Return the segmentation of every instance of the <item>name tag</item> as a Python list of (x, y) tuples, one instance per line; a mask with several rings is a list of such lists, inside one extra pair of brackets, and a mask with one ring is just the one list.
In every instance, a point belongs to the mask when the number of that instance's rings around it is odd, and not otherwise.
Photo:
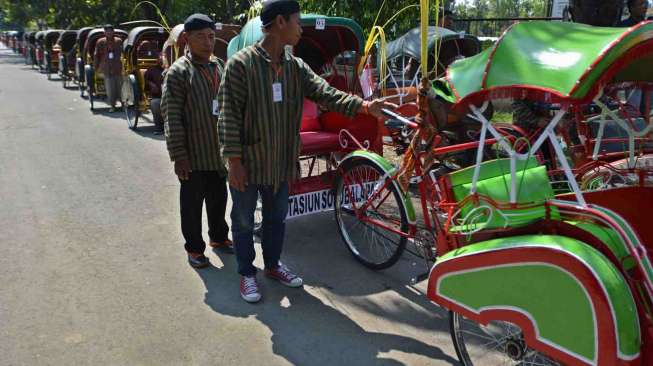
[(273, 102), (281, 102), (283, 101), (283, 97), (282, 84), (278, 82), (277, 83), (273, 83), (272, 87), (273, 97)]
[(218, 116), (219, 114), (219, 103), (217, 99), (214, 99), (212, 102), (212, 111), (214, 116)]
[(114, 56), (113, 52), (109, 52), (108, 55), (108, 59), (112, 60), (114, 57)]

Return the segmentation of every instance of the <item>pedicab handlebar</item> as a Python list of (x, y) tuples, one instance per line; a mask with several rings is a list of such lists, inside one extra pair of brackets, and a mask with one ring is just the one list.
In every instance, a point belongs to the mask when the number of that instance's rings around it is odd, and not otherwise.
[(398, 114), (388, 109), (383, 108), (381, 112), (389, 118), (389, 119), (386, 123), (387, 126), (392, 127), (396, 127), (397, 122), (398, 123), (414, 129), (418, 129), (419, 125), (405, 117)]

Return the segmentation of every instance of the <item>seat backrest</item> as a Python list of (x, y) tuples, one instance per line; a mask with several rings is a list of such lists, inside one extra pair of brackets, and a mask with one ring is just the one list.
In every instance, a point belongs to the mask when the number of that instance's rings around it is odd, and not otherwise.
[[(525, 161), (517, 161), (516, 172), (517, 203), (525, 204), (530, 203), (539, 204), (553, 198), (554, 194), (545, 166), (540, 164), (535, 157)], [(497, 202), (506, 203), (510, 201), (510, 190), (511, 184), (510, 159), (498, 159), (482, 162), (476, 191), (481, 195), (486, 196)], [(542, 219), (546, 216), (546, 209), (543, 205), (527, 209), (504, 210), (500, 212), (492, 208), (492, 214), (486, 210), (476, 210), (477, 219), (484, 224), (483, 228), (488, 229), (512, 226), (521, 226)], [(460, 202), (471, 193), (474, 166), (451, 173), (449, 177), (452, 193), (456, 202)], [(477, 208), (475, 204), (471, 202), (460, 208), (460, 218), (465, 217)], [(552, 216), (557, 216), (557, 212), (552, 212)]]
[(304, 103), (303, 110), (301, 126), (300, 131), (303, 132), (322, 131), (322, 126), (319, 117), (319, 112), (317, 104), (307, 99), (304, 99)]

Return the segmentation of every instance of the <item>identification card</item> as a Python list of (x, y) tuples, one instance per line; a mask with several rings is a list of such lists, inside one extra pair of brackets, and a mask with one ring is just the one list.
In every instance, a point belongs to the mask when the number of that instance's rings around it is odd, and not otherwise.
[(113, 52), (109, 52), (108, 55), (108, 59), (112, 60), (114, 57), (114, 56)]
[(275, 103), (278, 102), (282, 102), (283, 100), (282, 84), (278, 82), (274, 83), (273, 82), (272, 88), (273, 96), (273, 100)]
[(318, 30), (325, 30), (326, 26), (326, 19), (324, 18), (317, 18), (315, 28)]
[(219, 104), (218, 100), (214, 99), (212, 102), (212, 111), (214, 116), (218, 116), (220, 111)]

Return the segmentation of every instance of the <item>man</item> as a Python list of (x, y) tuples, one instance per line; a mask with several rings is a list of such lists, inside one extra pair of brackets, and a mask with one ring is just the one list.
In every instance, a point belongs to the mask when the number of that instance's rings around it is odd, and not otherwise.
[(294, 46), (299, 42), (302, 31), (300, 23), (300, 8), (298, 2), (293, 0), (268, 0), (263, 3), (261, 18), (263, 24), (264, 38), (258, 43), (240, 51), (227, 62), (219, 95), (220, 106), (219, 129), (223, 158), (228, 159), (230, 191), (233, 203), (231, 215), (234, 244), (238, 265), (238, 271), (241, 276), (240, 291), (241, 297), (248, 302), (256, 302), (261, 299), (253, 263), (255, 256), (253, 241), (254, 213), (259, 195), (262, 200), (263, 210), (262, 244), (266, 275), (290, 287), (301, 287), (303, 280), (279, 262), (284, 238), (289, 192), (288, 182), (295, 178), (300, 144), (299, 132), (304, 98), (309, 99), (327, 108), (352, 116), (359, 112), (368, 112), (380, 118), (382, 109), (395, 107), (381, 101), (365, 102), (360, 98), (334, 89), (312, 71), (308, 65), (285, 50), (286, 46)]
[(150, 98), (150, 108), (152, 112), (155, 126), (155, 130), (154, 134), (159, 135), (163, 132), (163, 120), (161, 112), (161, 101), (162, 93), (161, 89), (163, 82), (164, 67), (163, 66), (164, 58), (163, 54), (157, 58), (157, 63), (146, 70), (144, 77), (146, 90), (149, 94)]
[(95, 70), (99, 70), (104, 76), (104, 81), (107, 97), (107, 101), (110, 106), (110, 112), (115, 112), (116, 102), (119, 99), (122, 87), (122, 71), (123, 69), (121, 60), (122, 50), (122, 40), (114, 36), (114, 29), (112, 25), (104, 25), (105, 36), (97, 42), (94, 55), (94, 66)]
[(628, 6), (630, 17), (620, 22), (619, 25), (621, 27), (630, 27), (635, 25), (645, 20), (646, 15), (648, 8), (648, 0), (628, 0), (627, 6)]
[(228, 240), (228, 226), (225, 219), (227, 197), (226, 170), (221, 158), (217, 130), (217, 94), (223, 70), (217, 58), (212, 55), (215, 38), (215, 22), (204, 14), (194, 14), (187, 18), (184, 24), (185, 35), (190, 52), (178, 59), (166, 72), (162, 96), (162, 107), (165, 123), (165, 133), (168, 151), (181, 184), (180, 191), (181, 226), (190, 265), (195, 268), (203, 268), (209, 266), (209, 260), (204, 254), (206, 246), (202, 236), (202, 208), (205, 201), (208, 220), (210, 245), (215, 248), (230, 251), (232, 242)]
[(439, 10), (438, 17), (438, 25), (439, 27), (448, 29), (453, 30), (454, 24), (454, 16), (452, 11), (450, 10), (445, 10), (444, 8), (440, 8)]

